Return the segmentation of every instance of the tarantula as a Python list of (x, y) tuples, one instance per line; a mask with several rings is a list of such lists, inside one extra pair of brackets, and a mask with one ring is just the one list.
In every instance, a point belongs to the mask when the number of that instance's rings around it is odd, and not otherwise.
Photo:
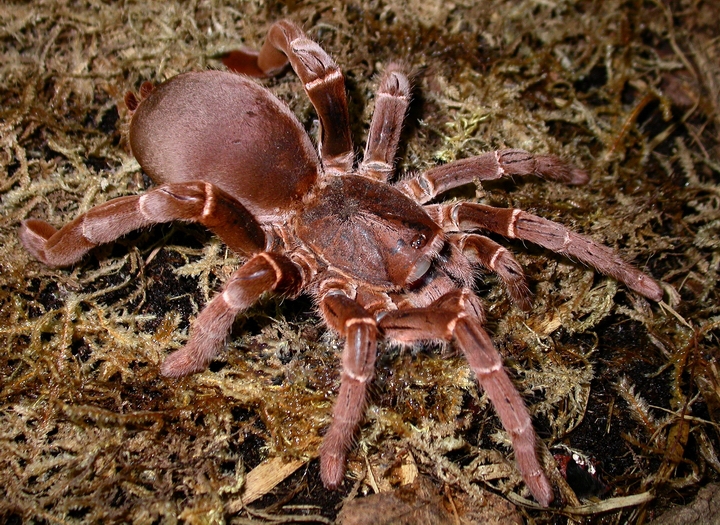
[[(496, 151), (454, 162), (390, 183), (403, 121), (412, 90), (403, 65), (389, 64), (381, 78), (363, 161), (355, 167), (343, 75), (335, 62), (292, 21), (274, 23), (260, 52), (241, 50), (224, 55), (224, 63), (236, 72), (208, 71), (181, 74), (157, 86), (142, 84), (139, 98), (130, 92), (124, 100), (132, 114), (128, 143), (144, 171), (160, 186), (141, 195), (121, 197), (95, 207), (58, 231), (46, 222), (29, 218), (21, 225), (20, 238), (30, 253), (48, 266), (72, 265), (95, 246), (110, 242), (135, 229), (177, 220), (198, 222), (213, 231), (231, 250), (248, 258), (194, 321), (187, 345), (168, 356), (160, 368), (162, 375), (174, 377), (202, 371), (223, 347), (235, 318), (267, 292), (292, 296), (305, 292), (314, 298), (324, 322), (344, 339), (340, 388), (331, 423), (320, 449), (321, 479), (327, 488), (336, 488), (343, 481), (346, 458), (364, 411), (367, 387), (374, 374), (378, 338), (407, 344), (423, 341), (454, 341), (467, 359), (510, 436), (520, 472), (536, 500), (547, 507), (554, 493), (536, 455), (536, 437), (527, 409), (503, 367), (502, 360), (483, 326), (483, 308), (473, 289), (476, 266), (495, 272), (518, 307), (529, 309), (529, 291), (520, 265), (508, 250), (478, 231), (526, 240), (574, 258), (616, 278), (645, 297), (660, 302), (663, 290), (652, 278), (622, 260), (615, 251), (556, 223), (516, 209), (501, 209), (470, 202), (427, 204), (443, 192), (464, 184), (508, 176), (530, 174), (571, 184), (586, 183), (587, 174), (554, 156), (536, 156), (518, 149)], [(276, 75), (290, 62), (320, 118), (320, 136), (317, 150), (290, 108), (250, 78)]]

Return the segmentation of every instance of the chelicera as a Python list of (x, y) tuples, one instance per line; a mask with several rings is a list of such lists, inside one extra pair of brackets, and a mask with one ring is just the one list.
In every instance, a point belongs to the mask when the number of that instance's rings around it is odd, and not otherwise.
[[(143, 85), (139, 96), (125, 96), (132, 118), (129, 129), (129, 145), (142, 168), (158, 186), (142, 195), (121, 197), (96, 207), (59, 230), (35, 218), (23, 222), (19, 235), (27, 250), (46, 265), (65, 266), (76, 263), (91, 249), (139, 228), (176, 220), (199, 222), (219, 236), (234, 252), (248, 258), (194, 321), (187, 345), (167, 357), (159, 371), (174, 378), (203, 370), (223, 347), (235, 318), (267, 292), (294, 296), (304, 292), (314, 298), (323, 321), (343, 338), (340, 387), (331, 423), (320, 450), (322, 482), (333, 489), (343, 481), (346, 458), (364, 410), (367, 387), (374, 374), (377, 341), (381, 338), (405, 344), (427, 341), (453, 342), (465, 355), (511, 438), (519, 469), (533, 496), (544, 506), (553, 500), (553, 491), (536, 455), (536, 438), (527, 409), (503, 367), (502, 360), (483, 326), (483, 308), (473, 289), (477, 266), (497, 273), (517, 306), (529, 309), (529, 292), (521, 267), (509, 251), (482, 233), (526, 240), (581, 261), (617, 279), (647, 298), (660, 302), (663, 291), (653, 279), (621, 259), (616, 252), (561, 225), (517, 209), (501, 209), (465, 201), (428, 204), (446, 191), (464, 184), (515, 175), (534, 175), (571, 184), (586, 183), (587, 174), (554, 156), (535, 156), (523, 150), (501, 150), (461, 160), (393, 181), (393, 163), (412, 88), (402, 65), (390, 64), (381, 78), (363, 160), (355, 166), (343, 76), (336, 63), (293, 22), (275, 22), (260, 52), (235, 51), (223, 59), (235, 72), (209, 71), (181, 74), (158, 86)], [(250, 78), (277, 74), (289, 63), (298, 75), (321, 121), (318, 149), (288, 107)]]

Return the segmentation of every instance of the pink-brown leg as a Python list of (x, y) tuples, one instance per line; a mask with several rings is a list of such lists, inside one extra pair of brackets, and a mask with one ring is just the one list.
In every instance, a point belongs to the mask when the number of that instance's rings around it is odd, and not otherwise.
[(630, 264), (621, 259), (617, 252), (587, 237), (571, 231), (560, 224), (528, 213), (518, 209), (504, 209), (471, 203), (459, 203), (439, 207), (440, 223), (446, 231), (463, 231), (477, 229), (482, 229), (510, 237), (529, 241), (558, 253), (575, 258), (624, 283), (633, 290), (646, 297), (655, 301), (662, 301), (663, 290), (656, 281)]
[(183, 376), (204, 370), (210, 362), (223, 347), (237, 314), (254, 304), (263, 293), (270, 291), (292, 295), (299, 290), (301, 283), (301, 271), (286, 256), (265, 252), (254, 256), (233, 274), (222, 290), (201, 312), (193, 323), (190, 337), (185, 346), (169, 355), (161, 366), (161, 373), (166, 376), (173, 377)]
[(428, 202), (438, 195), (450, 189), (476, 181), (492, 180), (507, 176), (520, 175), (533, 175), (570, 184), (584, 184), (589, 180), (586, 172), (569, 164), (555, 156), (536, 156), (523, 150), (515, 149), (507, 149), (487, 153), (438, 166), (416, 176), (398, 183), (399, 189), (421, 203)]
[(199, 222), (213, 231), (233, 250), (240, 254), (247, 255), (265, 250), (265, 235), (256, 219), (235, 199), (212, 184), (198, 181), (164, 185), (139, 196), (121, 197), (95, 207), (59, 230), (42, 220), (30, 219), (22, 223), (19, 234), (22, 243), (31, 254), (47, 265), (58, 267), (72, 265), (97, 245), (110, 242), (134, 230), (155, 224), (179, 220)]
[(548, 506), (553, 500), (552, 488), (537, 458), (536, 445), (537, 438), (528, 412), (523, 400), (503, 368), (502, 361), (490, 338), (477, 321), (468, 317), (459, 318), (454, 330), (454, 335), (470, 366), (490, 399), (506, 430), (510, 436), (519, 469), (531, 493), (541, 505)]
[(231, 70), (254, 76), (271, 76), (279, 73), (289, 62), (303, 83), (307, 94), (316, 110), (321, 124), (320, 148), (322, 160), (326, 169), (339, 171), (344, 173), (352, 169), (353, 149), (343, 75), (334, 60), (316, 43), (308, 38), (301, 28), (291, 21), (283, 20), (275, 23), (271, 26), (266, 40), (259, 53), (243, 49), (229, 52), (222, 57), (223, 63)]
[(410, 83), (401, 65), (394, 63), (388, 66), (384, 74), (375, 98), (375, 107), (369, 132), (363, 161), (360, 170), (365, 175), (385, 182), (392, 174), (398, 145), (406, 112), (410, 102)]
[(329, 326), (345, 338), (345, 342), (342, 357), (342, 367), (340, 388), (333, 412), (333, 419), (320, 448), (321, 476), (323, 483), (329, 489), (337, 488), (344, 477), (347, 454), (353, 443), (355, 432), (364, 413), (367, 386), (374, 376), (376, 353), (377, 328), (375, 319), (361, 306), (340, 291), (331, 291), (321, 299), (320, 308)]
[(530, 309), (530, 292), (522, 268), (518, 262), (508, 250), (489, 238), (475, 234), (453, 234), (448, 236), (449, 240), (464, 252), (471, 262), (497, 274), (504, 284), (508, 293), (513, 301), (522, 309), (526, 311)]
[(539, 503), (547, 507), (553, 499), (552, 488), (537, 458), (536, 447), (536, 437), (529, 414), (521, 397), (504, 370), (501, 358), (488, 335), (481, 327), (478, 300), (468, 289), (448, 293), (425, 308), (391, 311), (379, 320), (379, 329), (388, 338), (407, 343), (424, 340), (456, 340), (480, 384), (487, 394), (512, 442), (518, 467), (530, 491)]

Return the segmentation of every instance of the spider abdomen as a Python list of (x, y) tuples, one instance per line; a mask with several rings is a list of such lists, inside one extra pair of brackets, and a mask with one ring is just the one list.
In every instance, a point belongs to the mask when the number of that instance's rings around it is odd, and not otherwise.
[(314, 146), (295, 116), (282, 102), (252, 80), (236, 74), (218, 71), (207, 71), (179, 75), (158, 86), (138, 106), (131, 121), (129, 137), (132, 151), (145, 172), (158, 184), (200, 180), (212, 183), (236, 198), (257, 216), (275, 215), (303, 196), (315, 184), (320, 164)]

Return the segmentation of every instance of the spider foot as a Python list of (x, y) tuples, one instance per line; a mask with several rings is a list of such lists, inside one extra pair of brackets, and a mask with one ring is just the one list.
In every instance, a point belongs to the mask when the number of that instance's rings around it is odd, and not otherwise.
[(47, 222), (35, 219), (29, 219), (22, 222), (19, 232), (19, 237), (26, 250), (38, 260), (51, 267), (61, 267), (68, 266), (76, 262), (89, 250), (94, 247), (94, 243), (88, 241), (82, 234), (82, 230), (76, 227), (76, 220), (59, 231)]
[(326, 447), (321, 447), (320, 456), (320, 471), (323, 484), (328, 490), (336, 490), (343, 480), (345, 473), (346, 454), (339, 454), (326, 451)]

